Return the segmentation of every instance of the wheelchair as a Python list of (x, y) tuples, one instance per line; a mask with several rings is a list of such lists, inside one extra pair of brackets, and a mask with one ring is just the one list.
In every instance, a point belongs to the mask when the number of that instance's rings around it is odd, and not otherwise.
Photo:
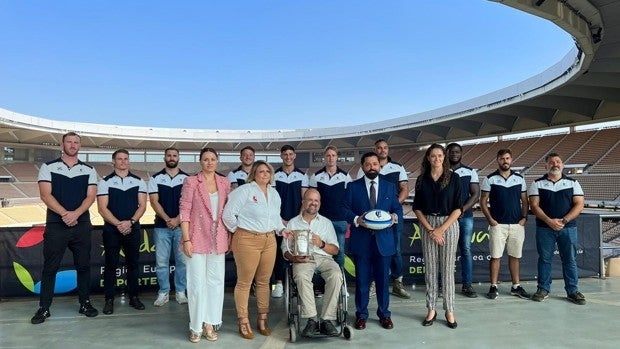
[[(301, 336), (302, 326), (300, 323), (301, 305), (301, 299), (298, 294), (298, 289), (293, 277), (292, 268), (292, 263), (288, 263), (285, 271), (284, 290), (284, 296), (285, 310), (288, 316), (289, 332), (290, 340), (293, 344)], [(342, 287), (339, 293), (337, 312), (336, 326), (340, 328), (338, 334), (332, 337), (344, 336), (345, 339), (350, 340), (353, 338), (353, 328), (348, 323), (347, 309), (348, 309), (347, 285), (346, 276), (344, 270), (340, 268), (342, 274), (343, 282)], [(316, 291), (318, 286), (325, 286), (320, 284), (323, 280), (320, 276), (320, 272), (316, 271), (313, 278), (313, 283)], [(331, 337), (325, 334), (317, 333), (311, 337), (316, 338)]]

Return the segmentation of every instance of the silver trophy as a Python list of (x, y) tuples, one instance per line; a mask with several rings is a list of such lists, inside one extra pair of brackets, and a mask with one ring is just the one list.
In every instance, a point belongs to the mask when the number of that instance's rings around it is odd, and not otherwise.
[(298, 256), (302, 257), (311, 255), (312, 235), (311, 230), (292, 230), (291, 233), (292, 233), (290, 238), (286, 239), (286, 245), (288, 252), (294, 256)]

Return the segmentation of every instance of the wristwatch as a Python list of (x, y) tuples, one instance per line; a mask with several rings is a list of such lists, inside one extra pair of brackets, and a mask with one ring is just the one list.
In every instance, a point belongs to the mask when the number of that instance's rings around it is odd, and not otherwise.
[(324, 242), (322, 239), (320, 248), (323, 249), (324, 249), (326, 245), (325, 240)]
[(130, 219), (131, 226), (132, 225), (133, 225), (137, 222), (133, 219)]
[(564, 224), (566, 224), (570, 221), (566, 220), (566, 218), (562, 218), (561, 222)]

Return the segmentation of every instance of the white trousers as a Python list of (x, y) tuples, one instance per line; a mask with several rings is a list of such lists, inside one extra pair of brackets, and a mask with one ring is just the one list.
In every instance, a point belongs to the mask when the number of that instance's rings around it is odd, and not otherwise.
[(191, 258), (185, 256), (186, 266), (187, 290), (189, 314), (190, 318), (189, 328), (196, 333), (202, 333), (203, 323), (218, 326), (222, 324), (222, 317), (224, 294), (225, 258), (225, 254), (201, 254), (193, 253)]

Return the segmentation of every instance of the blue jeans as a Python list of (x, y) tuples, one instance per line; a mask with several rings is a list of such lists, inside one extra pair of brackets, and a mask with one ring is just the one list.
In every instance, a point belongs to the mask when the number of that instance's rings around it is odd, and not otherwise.
[(176, 229), (162, 228), (154, 228), (154, 240), (156, 252), (156, 272), (159, 288), (159, 293), (168, 293), (170, 290), (170, 260), (171, 250), (174, 251), (175, 269), (174, 276), (175, 292), (184, 292), (186, 288), (186, 271), (184, 253), (179, 249), (181, 237), (181, 227), (174, 228)]
[(568, 227), (558, 231), (543, 227), (536, 227), (536, 238), (537, 250), (539, 255), (538, 262), (538, 287), (549, 292), (552, 281), (551, 269), (554, 252), (557, 244), (558, 249), (562, 263), (563, 277), (567, 294), (572, 294), (578, 291), (578, 273), (576, 259), (577, 227)]
[(403, 230), (403, 217), (399, 217), (398, 222), (395, 230), (394, 228), (394, 233), (396, 252), (391, 258), (390, 265), (390, 275), (392, 279), (396, 279), (403, 276), (402, 270), (403, 266), (401, 251), (401, 237)]
[(336, 233), (337, 239), (339, 246), (339, 252), (334, 258), (338, 265), (342, 268), (344, 267), (345, 255), (345, 244), (346, 232), (348, 224), (346, 221), (332, 221), (333, 226)]
[(464, 285), (472, 285), (473, 261), (471, 249), (471, 243), (473, 232), (473, 224), (474, 220), (473, 217), (463, 217), (458, 220), (460, 233), (458, 242), (459, 246), (462, 283)]

